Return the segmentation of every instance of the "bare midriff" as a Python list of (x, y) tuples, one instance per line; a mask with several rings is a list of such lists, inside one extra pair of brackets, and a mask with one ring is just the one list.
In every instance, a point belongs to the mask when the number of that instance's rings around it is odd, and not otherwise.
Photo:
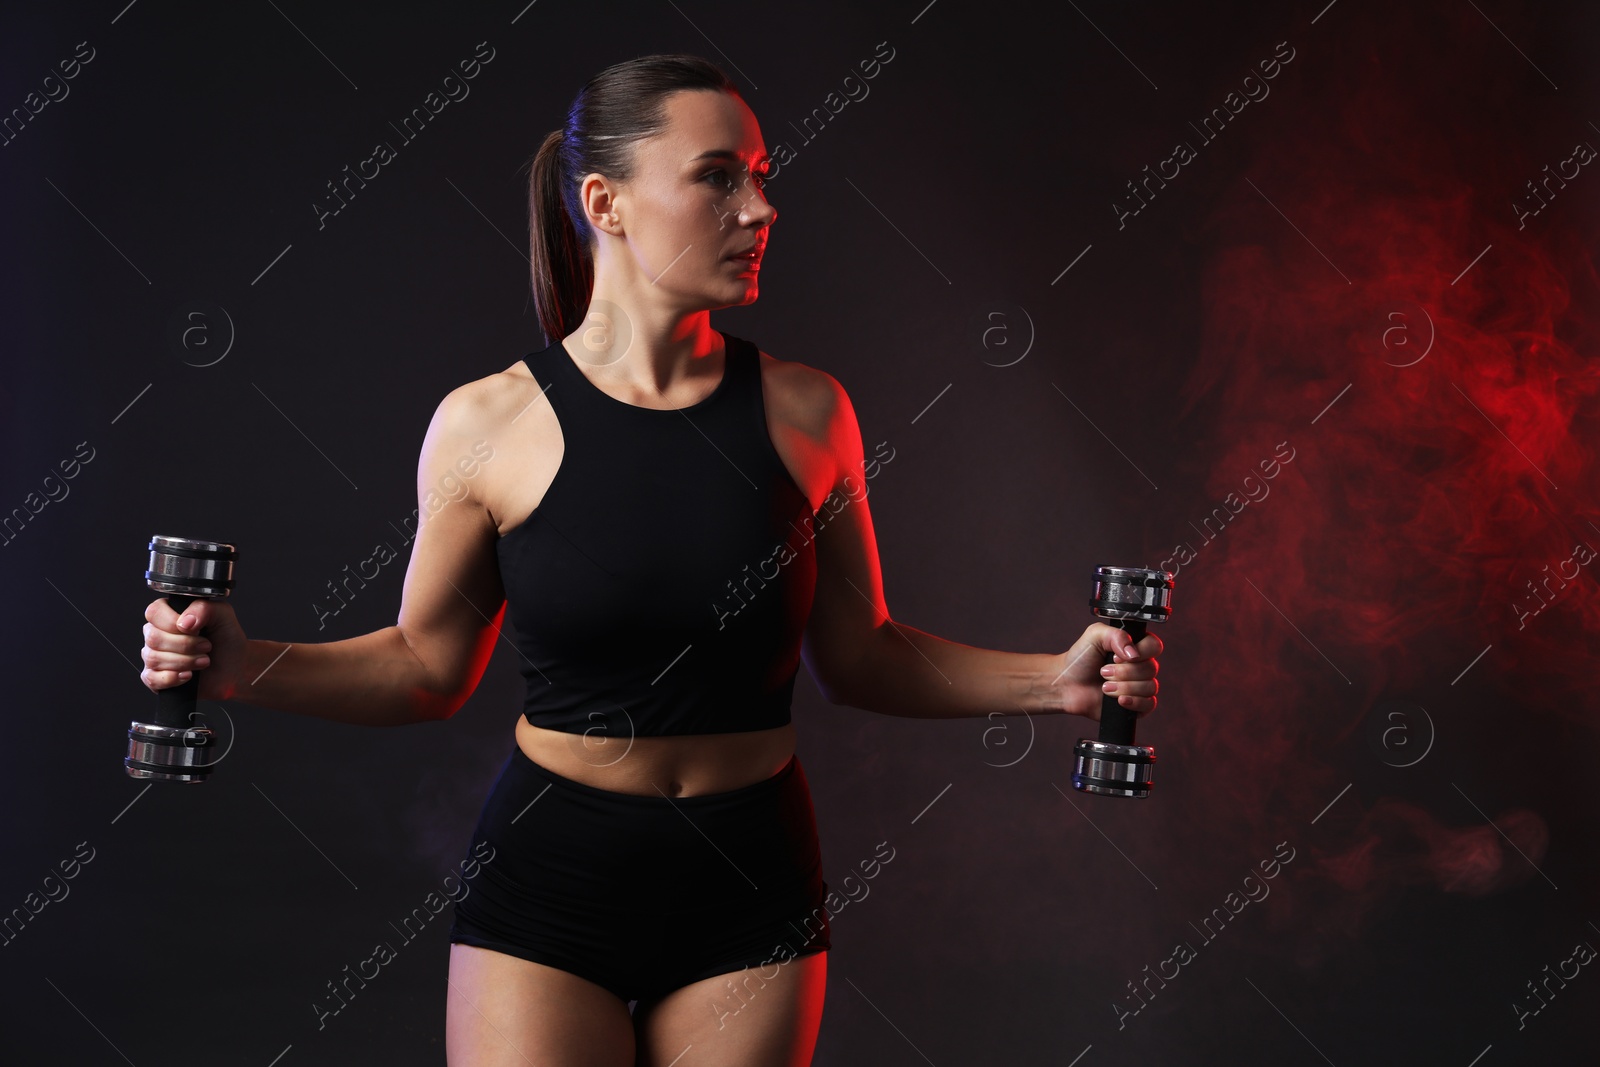
[(519, 715), (515, 732), (516, 743), (530, 760), (563, 777), (609, 791), (647, 796), (686, 797), (734, 790), (775, 776), (795, 753), (796, 730), (793, 723), (771, 729), (734, 733), (632, 737), (602, 737), (596, 734), (571, 733), (538, 727)]

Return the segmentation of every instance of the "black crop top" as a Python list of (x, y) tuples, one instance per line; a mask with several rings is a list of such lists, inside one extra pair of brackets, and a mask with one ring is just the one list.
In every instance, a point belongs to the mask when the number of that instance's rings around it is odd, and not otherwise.
[(758, 350), (751, 342), (720, 332), (724, 342), (724, 376), (705, 400), (681, 409), (647, 409), (614, 398), (588, 380), (559, 341), (524, 358), (555, 412), (564, 438), (563, 458), (544, 498), (528, 519), (500, 538), (496, 551), (527, 690), (523, 714), (534, 726), (605, 737), (744, 732), (787, 725), (804, 628), (811, 609), (816, 574), (813, 511), (773, 446), (766, 426)]

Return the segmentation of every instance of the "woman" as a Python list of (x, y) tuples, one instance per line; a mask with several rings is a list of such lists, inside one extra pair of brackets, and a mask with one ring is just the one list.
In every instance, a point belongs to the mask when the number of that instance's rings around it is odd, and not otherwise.
[[(821, 1016), (829, 935), (811, 797), (796, 756), (789, 700), (801, 657), (829, 701), (890, 714), (932, 717), (1064, 712), (1098, 718), (1102, 684), (1141, 717), (1156, 706), (1159, 641), (1095, 623), (1062, 655), (992, 652), (889, 623), (861, 475), (863, 448), (850, 400), (834, 377), (713, 329), (708, 311), (756, 299), (760, 260), (777, 214), (762, 191), (769, 162), (756, 120), (726, 75), (702, 58), (648, 55), (604, 70), (575, 99), (564, 130), (549, 134), (532, 164), (530, 222), (534, 300), (549, 345), (500, 372), (456, 388), (439, 404), (423, 444), (417, 484), (424, 504), (396, 626), (346, 640), (308, 645), (246, 639), (227, 602), (194, 601), (179, 620), (163, 598), (146, 608), (145, 685), (163, 689), (202, 669), (200, 694), (368, 725), (447, 719), (472, 695), (510, 609), (528, 693), (511, 752), (484, 806), (474, 839), (494, 848), (454, 913), (447, 1002), (447, 1050), (451, 1064), (669, 1065), (758, 1065), (809, 1064)], [(1118, 655), (1104, 683), (1102, 653)]]

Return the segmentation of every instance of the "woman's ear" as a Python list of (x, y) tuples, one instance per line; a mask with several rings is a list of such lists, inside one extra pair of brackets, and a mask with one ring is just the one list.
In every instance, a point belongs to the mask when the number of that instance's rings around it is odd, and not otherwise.
[(609, 181), (597, 172), (586, 176), (580, 186), (580, 198), (586, 217), (592, 226), (614, 236), (622, 236), (622, 229), (616, 210), (616, 195)]

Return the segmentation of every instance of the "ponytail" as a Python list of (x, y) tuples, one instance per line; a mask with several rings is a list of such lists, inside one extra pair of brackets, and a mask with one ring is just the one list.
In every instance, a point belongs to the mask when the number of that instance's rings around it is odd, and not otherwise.
[(581, 239), (564, 202), (563, 130), (556, 130), (547, 135), (532, 163), (529, 190), (529, 233), (532, 293), (537, 317), (547, 344), (554, 344), (575, 330), (586, 313), (593, 282), (593, 265), (590, 243)]

